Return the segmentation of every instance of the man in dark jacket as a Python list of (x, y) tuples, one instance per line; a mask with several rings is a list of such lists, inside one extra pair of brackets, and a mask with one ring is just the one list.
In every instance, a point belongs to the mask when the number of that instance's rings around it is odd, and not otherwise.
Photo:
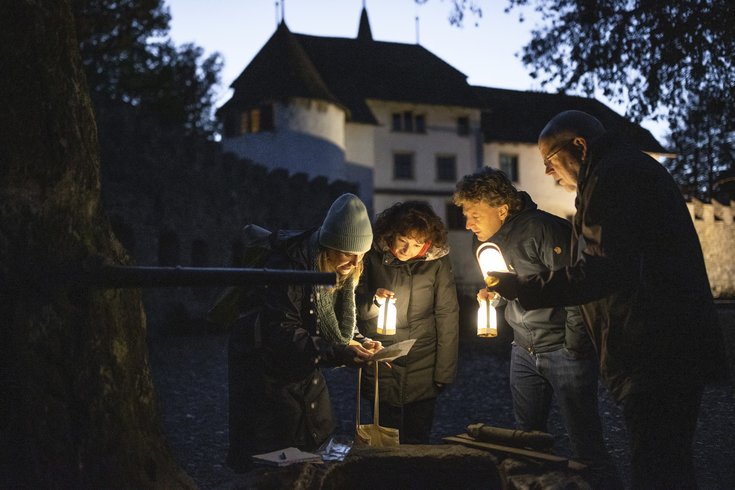
[[(582, 322), (578, 307), (553, 307), (529, 311), (511, 299), (505, 306), (505, 317), (514, 334), (511, 353), (510, 381), (516, 423), (519, 429), (546, 431), (553, 395), (555, 395), (568, 433), (575, 459), (590, 465), (595, 476), (604, 475), (608, 484), (614, 480), (614, 471), (604, 444), (598, 409), (597, 391), (598, 387), (597, 363), (591, 341)], [(454, 203), (462, 208), (467, 227), (481, 243), (489, 241), (497, 246), (503, 255), (507, 268), (520, 274), (530, 274), (555, 270), (569, 264), (571, 227), (568, 221), (538, 209), (528, 194), (517, 190), (503, 172), (488, 167), (466, 176), (458, 183), (453, 197)], [(477, 295), (486, 298), (487, 292), (484, 288)]]
[(548, 175), (577, 195), (573, 234), (573, 264), (559, 271), (546, 271), (531, 275), (491, 274), (500, 279), (494, 289), (507, 299), (517, 298), (525, 309), (579, 304), (598, 353), (602, 378), (622, 406), (631, 446), (633, 488), (696, 488), (691, 449), (704, 382), (720, 377), (726, 370), (723, 338), (719, 327), (698, 236), (681, 193), (669, 173), (657, 161), (625, 143), (619, 136), (606, 131), (597, 119), (580, 111), (565, 111), (554, 117), (541, 132), (538, 143)]

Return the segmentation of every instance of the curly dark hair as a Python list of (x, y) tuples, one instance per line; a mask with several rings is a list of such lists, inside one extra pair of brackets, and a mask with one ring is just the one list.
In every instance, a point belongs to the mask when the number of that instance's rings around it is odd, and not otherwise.
[(442, 247), (447, 243), (447, 231), (442, 221), (429, 204), (423, 201), (407, 201), (395, 203), (377, 216), (374, 228), (374, 233), (376, 241), (383, 239), (386, 243), (391, 244), (397, 235), (410, 236), (417, 236), (432, 242), (433, 246)]
[(484, 202), (493, 207), (497, 207), (507, 203), (510, 212), (518, 211), (522, 206), (522, 200), (517, 189), (513, 185), (503, 171), (489, 167), (485, 167), (472, 174), (466, 175), (457, 183), (453, 197), (453, 203), (460, 207), (465, 203)]

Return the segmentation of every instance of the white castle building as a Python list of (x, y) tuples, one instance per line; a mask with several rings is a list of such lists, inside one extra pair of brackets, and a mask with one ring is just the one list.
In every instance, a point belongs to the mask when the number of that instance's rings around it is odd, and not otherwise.
[(454, 186), (461, 177), (485, 165), (505, 170), (518, 188), (528, 192), (541, 208), (568, 219), (575, 213), (573, 197), (545, 175), (536, 144), (538, 134), (551, 117), (564, 110), (579, 109), (594, 115), (608, 128), (624, 133), (634, 145), (658, 159), (669, 154), (649, 131), (633, 123), (595, 99), (537, 92), (508, 90), (468, 85), (466, 76), (418, 44), (406, 44), (373, 40), (366, 10), (362, 10), (356, 39), (293, 34), (283, 22), (231, 86), (234, 94), (217, 112), (224, 124), (223, 149), (268, 167), (359, 183), (360, 194), (374, 215), (397, 201), (416, 199), (428, 201), (448, 225), (456, 278), (461, 288), (475, 288), (480, 278), (471, 249), (471, 234), (465, 230), (461, 211), (450, 202)]

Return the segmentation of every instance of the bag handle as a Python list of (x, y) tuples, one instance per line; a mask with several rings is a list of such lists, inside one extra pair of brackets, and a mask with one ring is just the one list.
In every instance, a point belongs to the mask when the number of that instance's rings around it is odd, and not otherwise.
[[(379, 373), (378, 368), (379, 362), (374, 362), (375, 370), (374, 407), (373, 408), (374, 412), (373, 425), (379, 425), (379, 392), (378, 375)], [(362, 367), (358, 368), (358, 379), (356, 411), (356, 418), (355, 425), (356, 431), (360, 424), (361, 389)]]
[(361, 366), (358, 370), (358, 377), (357, 396), (356, 413), (355, 430), (359, 429), (360, 421), (360, 415), (361, 393), (361, 380), (362, 370)]

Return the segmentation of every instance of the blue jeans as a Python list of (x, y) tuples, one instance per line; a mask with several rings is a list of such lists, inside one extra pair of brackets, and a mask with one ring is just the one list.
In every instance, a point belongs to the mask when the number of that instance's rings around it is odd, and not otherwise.
[(610, 458), (604, 444), (601, 421), (598, 410), (598, 375), (596, 358), (577, 359), (565, 348), (543, 353), (531, 353), (513, 343), (511, 352), (510, 381), (516, 423), (518, 429), (547, 431), (547, 423), (552, 401), (552, 397), (556, 397), (564, 424), (569, 437), (574, 459), (600, 469), (610, 467)]

